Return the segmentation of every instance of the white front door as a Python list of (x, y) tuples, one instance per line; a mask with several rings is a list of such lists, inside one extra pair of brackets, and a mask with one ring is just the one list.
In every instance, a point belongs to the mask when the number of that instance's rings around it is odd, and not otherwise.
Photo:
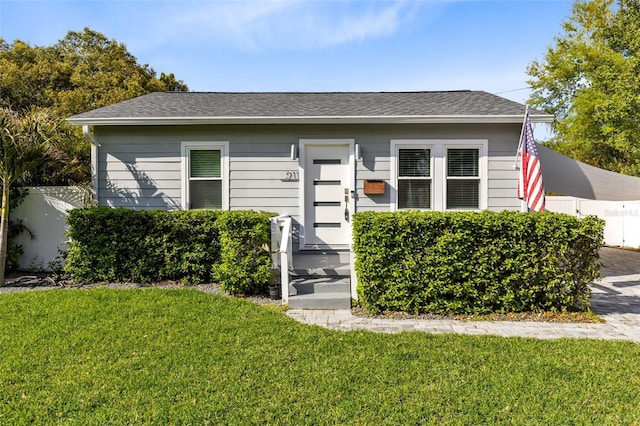
[(350, 146), (341, 144), (325, 144), (321, 145), (306, 145), (304, 149), (304, 246), (338, 246), (350, 244), (351, 234), (350, 216), (351, 200), (351, 193), (350, 164)]

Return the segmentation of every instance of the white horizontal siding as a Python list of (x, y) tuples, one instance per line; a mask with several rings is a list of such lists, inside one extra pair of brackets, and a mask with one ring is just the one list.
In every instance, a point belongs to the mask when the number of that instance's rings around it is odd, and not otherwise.
[(237, 178), (230, 181), (230, 186), (231, 190), (238, 189), (270, 189), (277, 188), (289, 191), (298, 191), (298, 186), (299, 182), (295, 181), (285, 181), (274, 179), (241, 179)]
[[(283, 181), (285, 181), (286, 175), (284, 170), (235, 170), (232, 168), (230, 173), (230, 177), (231, 181), (238, 179), (243, 180), (269, 180), (275, 182), (287, 183)], [(294, 171), (298, 171), (297, 167)]]
[[(173, 199), (180, 200), (181, 194), (181, 188), (168, 188), (164, 187), (162, 191), (158, 191), (151, 195), (146, 189), (142, 188), (137, 188), (129, 187), (126, 191), (128, 197), (137, 198), (142, 198), (147, 197), (152, 198), (156, 198), (160, 197)], [(120, 197), (114, 195), (110, 196), (106, 191), (112, 189), (107, 187), (108, 188), (103, 188), (103, 194), (105, 199), (110, 198), (115, 200)]]
[(140, 197), (130, 194), (126, 197), (103, 197), (101, 200), (101, 204), (105, 204), (114, 207), (127, 207), (139, 209), (145, 208), (148, 209), (162, 209), (175, 210), (180, 209), (180, 198), (178, 197), (177, 199), (164, 196), (161, 192), (155, 197), (150, 196)]
[[(517, 182), (517, 171), (513, 170), (513, 161), (518, 142), (520, 125), (487, 125), (409, 125), (403, 126), (381, 125), (338, 125), (316, 126), (292, 125), (257, 126), (227, 126), (97, 127), (96, 132), (98, 139), (98, 189), (100, 202), (107, 205), (123, 205), (138, 208), (179, 208), (181, 191), (180, 142), (185, 141), (229, 141), (230, 209), (245, 209), (270, 210), (283, 214), (298, 215), (299, 182), (288, 180), (287, 172), (298, 172), (298, 161), (290, 158), (292, 144), (297, 145), (300, 139), (311, 138), (325, 139), (338, 138), (353, 138), (360, 148), (362, 159), (356, 162), (357, 211), (372, 210), (389, 211), (390, 164), (389, 159), (390, 139), (489, 139), (488, 203), (489, 209), (519, 208), (519, 202), (515, 197)], [(366, 179), (386, 181), (387, 192), (382, 195), (365, 195), (363, 188)]]
[(518, 181), (518, 170), (514, 169), (514, 161), (518, 146), (519, 132), (519, 126), (511, 126), (514, 130), (510, 133), (497, 134), (489, 143), (489, 166), (488, 209), (496, 211), (507, 210), (519, 210), (520, 206), (520, 200), (516, 198)]
[(385, 194), (377, 195), (370, 195), (364, 194), (364, 180), (382, 180), (386, 181), (388, 187), (390, 176), (390, 162), (389, 158), (390, 142), (391, 137), (383, 135), (375, 135), (355, 141), (360, 144), (361, 155), (362, 159), (356, 163), (356, 175), (357, 211), (389, 211), (390, 207), (389, 196), (389, 190)]
[(280, 159), (267, 157), (262, 159), (262, 161), (247, 161), (243, 158), (232, 158), (230, 162), (230, 168), (232, 172), (255, 171), (277, 171), (281, 172), (281, 176), (285, 176), (284, 171), (298, 171), (298, 161), (281, 161)]
[(282, 138), (269, 136), (254, 135), (230, 143), (230, 209), (247, 209), (272, 211), (281, 214), (298, 215), (298, 182), (288, 180), (287, 172), (299, 172), (298, 161), (290, 159), (291, 145), (288, 141), (283, 142)]
[(180, 179), (180, 172), (179, 165), (177, 170), (150, 170), (152, 169), (142, 170), (137, 169), (129, 170), (112, 170), (110, 164), (98, 172), (98, 177), (100, 181), (115, 183), (125, 181), (145, 181), (150, 184), (154, 184), (158, 181), (163, 181)]
[(231, 208), (238, 207), (258, 209), (273, 209), (286, 208), (289, 210), (293, 207), (298, 207), (298, 198), (278, 197), (256, 197), (254, 198), (233, 198), (231, 204)]
[(98, 145), (98, 199), (100, 204), (118, 207), (129, 207), (139, 209), (181, 209), (180, 160), (180, 145), (153, 128), (98, 128), (96, 132)]

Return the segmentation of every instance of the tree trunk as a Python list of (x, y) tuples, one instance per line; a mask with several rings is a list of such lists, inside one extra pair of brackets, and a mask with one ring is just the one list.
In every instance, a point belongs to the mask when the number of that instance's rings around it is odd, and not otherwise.
[(9, 183), (3, 180), (2, 189), (2, 201), (0, 225), (0, 286), (3, 286), (5, 282), (4, 278), (5, 276), (5, 268), (7, 253), (9, 213)]

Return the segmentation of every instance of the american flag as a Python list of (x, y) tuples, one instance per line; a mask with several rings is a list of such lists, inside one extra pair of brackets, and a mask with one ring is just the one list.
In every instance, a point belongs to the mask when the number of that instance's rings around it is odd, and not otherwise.
[(545, 207), (545, 194), (541, 169), (535, 142), (533, 136), (533, 132), (531, 122), (527, 113), (525, 120), (521, 153), (521, 164), (518, 191), (518, 198), (525, 201), (528, 208), (537, 212), (544, 211)]

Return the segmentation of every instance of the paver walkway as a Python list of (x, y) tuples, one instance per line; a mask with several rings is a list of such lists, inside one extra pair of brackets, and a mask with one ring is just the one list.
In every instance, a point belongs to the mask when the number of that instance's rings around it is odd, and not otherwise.
[(294, 309), (286, 312), (289, 316), (301, 322), (318, 325), (335, 330), (366, 330), (391, 333), (407, 331), (419, 331), (433, 333), (488, 334), (508, 337), (515, 336), (549, 339), (566, 337), (571, 338), (615, 339), (640, 342), (640, 252), (610, 248), (604, 248), (601, 252), (601, 259), (604, 265), (601, 270), (604, 278), (592, 284), (592, 310), (607, 322), (601, 324), (532, 322), (435, 320), (401, 319), (403, 320), (366, 318), (353, 316), (350, 310), (308, 310)]

